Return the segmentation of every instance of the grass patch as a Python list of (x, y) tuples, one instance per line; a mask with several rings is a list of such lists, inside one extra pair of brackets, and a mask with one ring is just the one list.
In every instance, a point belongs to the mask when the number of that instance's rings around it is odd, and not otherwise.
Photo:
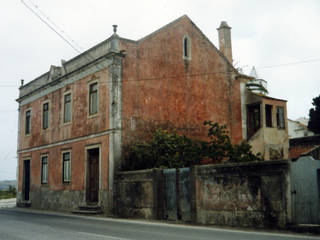
[(11, 189), (11, 188), (8, 190), (0, 190), (0, 200), (3, 199), (16, 198), (16, 193), (15, 189)]

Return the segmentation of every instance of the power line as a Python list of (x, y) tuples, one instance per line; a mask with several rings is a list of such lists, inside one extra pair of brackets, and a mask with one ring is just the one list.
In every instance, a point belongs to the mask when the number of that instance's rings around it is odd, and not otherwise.
[(294, 65), (308, 63), (312, 62), (316, 62), (320, 61), (320, 58), (316, 58), (314, 59), (304, 60), (292, 62), (279, 64), (266, 66), (256, 67), (258, 69), (272, 68), (285, 66)]
[(56, 28), (57, 31), (57, 28), (60, 32), (62, 36), (62, 33), (65, 37), (66, 38), (70, 40), (70, 41), (76, 45), (77, 45), (76, 48), (81, 50), (82, 51), (84, 50), (82, 46), (81, 46), (74, 40), (62, 29), (50, 18), (41, 10), (39, 6), (34, 3), (30, 0), (27, 1), (31, 2), (29, 3), (35, 7), (33, 8), (36, 8), (39, 12), (40, 13)]
[[(35, 11), (22, 0), (20, 1), (33, 13), (44, 23), (61, 38), (71, 47), (80, 54), (81, 53), (71, 42), (75, 43), (78, 47), (79, 48), (83, 49), (82, 47), (73, 40), (56, 24), (40, 9), (38, 5), (34, 4), (31, 0), (28, 0), (33, 6), (35, 8), (53, 25), (58, 29), (56, 29), (46, 21)], [(301, 64), (320, 61), (320, 57), (315, 59), (305, 60), (299, 61), (280, 64), (274, 65), (265, 66), (257, 67), (257, 69), (262, 69), (279, 67), (292, 65)], [(176, 78), (176, 76), (170, 76), (168, 77), (164, 76), (162, 77), (158, 77), (141, 79), (122, 81), (125, 82), (138, 81), (157, 80), (169, 78)], [(94, 57), (88, 53), (88, 56), (84, 54), (84, 58), (88, 60), (94, 60)], [(19, 85), (0, 85), (0, 87), (16, 87)], [(218, 73), (218, 71), (214, 73), (203, 73), (203, 75), (208, 75)], [(187, 76), (197, 76), (202, 74), (194, 74), (192, 75), (184, 75)], [(109, 81), (102, 81), (107, 83), (111, 83)], [(101, 69), (101, 71), (105, 72), (105, 69)], [(227, 72), (219, 72), (219, 73), (225, 73), (229, 73)], [(59, 31), (63, 33), (63, 34), (59, 33)], [(63, 36), (64, 33), (66, 37)], [(39, 85), (37, 86), (43, 86), (41, 85), (43, 84)], [(67, 39), (68, 37), (70, 41)], [(98, 68), (96, 64), (95, 66)], [(90, 59), (88, 57), (89, 55)]]
[[(70, 46), (76, 51), (80, 54), (81, 54), (81, 51), (78, 50), (78, 48), (82, 50), (83, 52), (83, 49), (79, 44), (66, 34), (66, 32), (64, 31), (56, 24), (40, 9), (38, 5), (34, 4), (31, 0), (28, 0), (33, 6), (35, 8), (44, 16), (44, 18), (48, 19), (48, 20), (53, 26), (52, 26), (47, 22), (38, 14), (31, 8), (22, 0), (20, 1), (30, 10), (43, 22), (60, 37), (65, 41), (66, 41), (69, 46)], [(84, 55), (84, 58), (90, 61), (96, 59), (89, 53), (86, 54), (88, 55)], [(99, 64), (94, 65), (98, 70), (98, 65), (101, 63), (97, 63)], [(72, 44), (71, 42), (75, 43), (77, 46), (77, 47)], [(104, 71), (105, 73), (105, 70), (101, 70)], [(69, 40), (67, 39), (68, 37), (69, 39)], [(57, 29), (54, 28), (56, 27)], [(60, 30), (60, 34), (59, 32)]]
[(45, 24), (53, 31), (62, 39), (72, 48), (78, 53), (80, 54), (81, 52), (75, 47), (61, 34), (47, 22), (35, 11), (29, 6), (23, 1), (25, 0), (21, 0), (22, 4), (23, 4), (34, 14)]

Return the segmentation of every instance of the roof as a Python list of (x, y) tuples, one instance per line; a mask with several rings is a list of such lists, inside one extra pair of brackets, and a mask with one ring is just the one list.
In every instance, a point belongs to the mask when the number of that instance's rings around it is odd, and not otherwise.
[(308, 136), (304, 137), (296, 138), (289, 139), (289, 144), (290, 146), (295, 145), (320, 145), (320, 134), (316, 134), (318, 135)]
[(274, 100), (278, 101), (287, 102), (287, 100), (275, 98), (267, 96), (262, 94), (251, 92), (253, 94), (266, 99)]

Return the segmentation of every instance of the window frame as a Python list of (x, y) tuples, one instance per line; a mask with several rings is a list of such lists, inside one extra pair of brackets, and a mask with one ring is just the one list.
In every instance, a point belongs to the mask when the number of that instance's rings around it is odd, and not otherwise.
[(265, 104), (264, 107), (265, 105), (265, 126), (268, 128), (272, 128), (273, 126), (272, 116), (273, 106), (269, 104)]
[[(62, 154), (62, 183), (63, 183), (67, 184), (71, 182), (71, 151), (63, 151)], [(68, 169), (68, 174), (66, 178), (65, 171), (65, 162), (69, 162)], [(67, 154), (69, 155), (69, 159), (67, 160), (65, 160), (65, 155)]]
[[(48, 184), (49, 179), (48, 177), (49, 169), (48, 171), (49, 161), (47, 153), (46, 155), (41, 155), (41, 184), (43, 185)], [(46, 159), (46, 163), (44, 166), (44, 160), (45, 159)], [(46, 168), (44, 171), (44, 167), (45, 165), (46, 167)], [(44, 175), (45, 174), (47, 175)]]
[[(62, 102), (63, 100), (62, 119), (63, 117), (62, 122), (64, 124), (70, 124), (72, 121), (72, 92), (70, 91), (63, 93), (63, 98)], [(68, 102), (67, 103), (71, 104), (70, 105), (70, 111), (69, 115), (70, 113), (69, 121), (66, 121), (66, 98), (67, 95), (70, 95), (70, 101)]]
[[(30, 135), (31, 133), (31, 115), (32, 113), (31, 108), (29, 108), (25, 110), (24, 119), (25, 125), (24, 123), (25, 130), (24, 128), (25, 132), (24, 130), (26, 136)], [(26, 115), (29, 113), (29, 116)], [(27, 118), (28, 116), (28, 120)]]
[[(96, 81), (88, 83), (88, 115), (89, 117), (93, 117), (97, 115), (98, 115), (99, 111), (99, 86), (98, 81)], [(93, 112), (92, 107), (92, 94), (96, 94), (96, 110), (97, 111)], [(96, 86), (96, 90), (91, 91), (91, 89), (95, 84)]]
[(189, 36), (188, 35), (184, 35), (182, 39), (182, 55), (184, 60), (191, 60), (191, 41)]
[[(42, 108), (42, 130), (47, 130), (49, 128), (50, 124), (50, 103), (49, 101), (45, 101), (44, 103), (43, 101)], [(46, 112), (45, 111), (44, 107), (45, 107), (46, 104), (48, 106), (48, 110), (47, 108)], [(47, 118), (45, 119), (45, 114), (45, 113), (47, 114)], [(46, 120), (46, 124), (45, 121), (45, 120)]]
[[(284, 107), (280, 106), (277, 106), (276, 108), (276, 112), (277, 128), (280, 129), (284, 129), (286, 128), (285, 123), (285, 111)], [(282, 110), (282, 114), (280, 110), (280, 108)]]

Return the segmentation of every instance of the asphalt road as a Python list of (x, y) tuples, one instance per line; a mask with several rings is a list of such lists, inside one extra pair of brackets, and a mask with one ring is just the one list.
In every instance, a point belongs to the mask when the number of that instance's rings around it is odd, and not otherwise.
[(50, 240), (57, 239), (61, 240), (66, 239), (71, 240), (75, 239), (80, 240), (84, 239), (103, 240), (142, 240), (146, 239), (151, 240), (198, 240), (249, 240), (253, 239), (262, 240), (269, 240), (273, 239), (286, 240), (311, 239), (320, 239), (319, 237), (303, 235), (247, 231), (223, 229), (208, 227), (202, 227), (141, 221), (113, 219), (109, 218), (86, 217), (80, 216), (22, 209), (0, 209), (0, 240)]

